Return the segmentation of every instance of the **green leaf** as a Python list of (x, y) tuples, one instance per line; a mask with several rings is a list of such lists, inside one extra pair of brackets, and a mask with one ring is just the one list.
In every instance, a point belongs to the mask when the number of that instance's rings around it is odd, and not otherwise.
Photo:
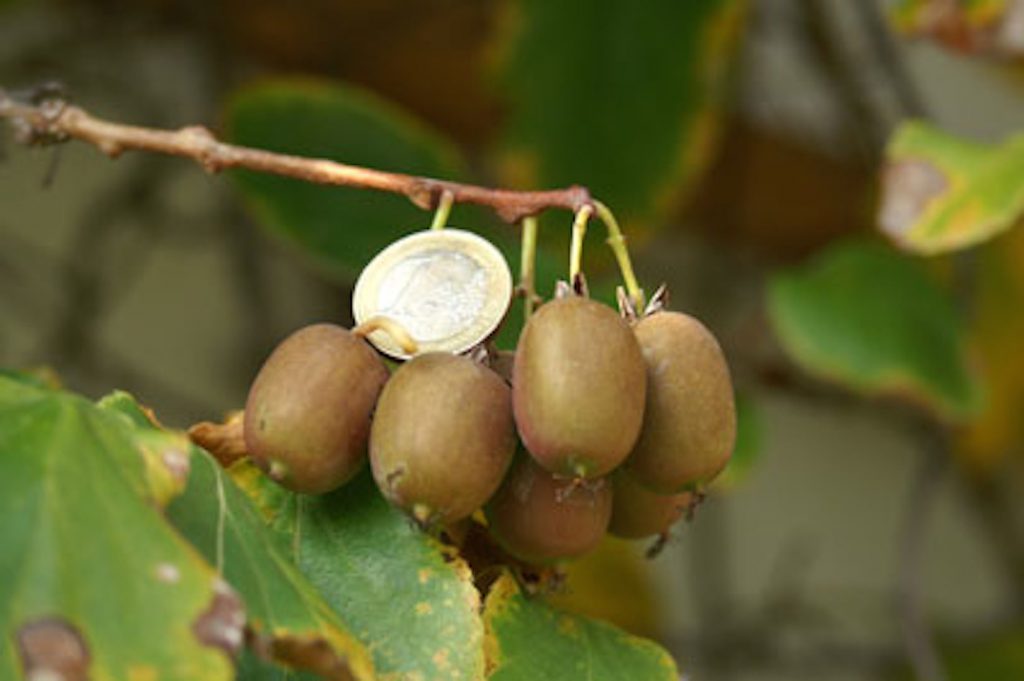
[[(346, 629), (344, 624), (324, 601), (291, 560), (289, 547), (265, 523), (253, 503), (210, 454), (190, 443), (182, 433), (165, 430), (127, 393), (117, 392), (101, 401), (101, 406), (126, 416), (135, 428), (134, 437), (144, 451), (180, 451), (187, 459), (189, 470), (187, 485), (176, 494), (166, 509), (167, 518), (240, 594), (246, 605), (247, 624), (259, 650), (290, 666), (315, 670), (333, 678), (346, 669), (358, 679), (373, 679), (372, 664), (369, 653)], [(323, 645), (329, 646), (334, 655), (324, 655)]]
[[(198, 449), (192, 460), (192, 472), (185, 493), (168, 506), (168, 519), (215, 565), (246, 602), (249, 626), (261, 640), (260, 646), (276, 659), (293, 667), (311, 669), (327, 675), (346, 666), (357, 679), (373, 679), (373, 666), (369, 652), (353, 635), (347, 625), (327, 604), (292, 561), (289, 547), (266, 526), (252, 503), (210, 455)], [(327, 644), (335, 654), (326, 660), (318, 646)]]
[(902, 248), (913, 252), (930, 254), (965, 248), (992, 238), (1015, 225), (1024, 213), (1024, 135), (1015, 137), (998, 147), (975, 144), (958, 139), (921, 122), (910, 122), (900, 127), (889, 142), (886, 163), (882, 178), (882, 194), (878, 218), (879, 228)]
[(746, 3), (740, 0), (655, 0), (642, 3), (524, 0), (510, 14), (501, 78), (512, 106), (505, 143), (506, 176), (509, 183), (545, 186), (584, 184), (619, 213), (626, 223), (647, 222), (666, 210), (707, 158), (726, 69), (738, 36)]
[[(337, 83), (309, 80), (274, 80), (239, 91), (229, 101), (226, 112), (227, 136), (232, 142), (268, 150), (337, 161), (387, 171), (454, 179), (462, 175), (462, 164), (454, 147), (400, 110), (362, 90)], [(298, 180), (246, 171), (231, 174), (260, 224), (302, 248), (329, 272), (345, 280), (355, 276), (376, 253), (401, 236), (430, 226), (431, 215), (415, 207), (403, 196), (355, 188), (322, 186)]]
[(243, 488), (258, 501), (274, 505), (264, 508), (264, 517), (282, 531), (290, 533), (296, 543), (300, 567), (373, 653), (375, 666), (381, 679), (470, 680), (483, 676), (483, 627), (478, 613), (479, 599), (469, 567), (450, 550), (417, 528), (404, 514), (388, 505), (380, 495), (368, 471), (329, 495), (310, 497), (265, 490), (272, 483), (243, 466)]
[[(5, 643), (0, 646), (0, 678), (19, 679), (28, 665), (41, 679), (56, 662), (52, 646), (62, 647), (68, 672), (76, 678), (177, 680), (232, 679), (235, 671), (225, 651), (202, 642), (200, 638), (229, 647), (241, 642), (241, 627), (233, 625), (238, 603), (206, 561), (163, 520), (147, 476), (148, 464), (134, 444), (131, 424), (119, 414), (104, 410), (76, 396), (0, 377), (0, 632)], [(214, 642), (209, 625), (215, 625), (223, 636)]]
[(678, 681), (679, 675), (675, 663), (667, 652), (652, 642), (628, 634), (606, 623), (562, 612), (537, 599), (528, 597), (522, 593), (511, 575), (505, 573), (493, 585), (487, 597), (484, 611), (491, 681), (523, 681), (537, 679), (557, 679), (561, 681), (632, 681), (639, 678), (648, 681)]
[(1024, 629), (1019, 626), (1012, 629), (998, 633), (970, 643), (944, 647), (942, 654), (944, 665), (949, 681), (980, 681), (1024, 678)]
[(971, 416), (977, 408), (978, 390), (966, 358), (964, 329), (951, 303), (920, 262), (877, 244), (849, 243), (831, 248), (803, 267), (776, 274), (770, 285), (768, 305), (771, 321), (785, 350), (804, 370), (867, 395), (896, 395), (914, 400), (953, 420)]

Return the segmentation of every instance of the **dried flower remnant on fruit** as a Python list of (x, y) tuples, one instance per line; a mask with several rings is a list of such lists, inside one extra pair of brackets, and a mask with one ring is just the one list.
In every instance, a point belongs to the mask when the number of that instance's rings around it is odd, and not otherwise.
[(228, 467), (235, 462), (247, 456), (244, 438), (244, 411), (236, 411), (229, 415), (223, 423), (204, 422), (196, 423), (188, 429), (187, 433), (191, 441), (212, 454), (224, 468)]
[(611, 486), (603, 479), (588, 481), (559, 479), (541, 467), (529, 456), (521, 455), (513, 466), (499, 490), (484, 509), (492, 535), (509, 554), (528, 563), (542, 565), (580, 556), (594, 549), (606, 532), (612, 511), (613, 493)]

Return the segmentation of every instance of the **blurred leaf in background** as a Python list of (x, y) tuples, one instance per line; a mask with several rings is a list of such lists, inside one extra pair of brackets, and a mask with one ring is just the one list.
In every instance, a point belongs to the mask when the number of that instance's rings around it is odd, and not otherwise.
[(755, 465), (761, 450), (763, 435), (763, 426), (761, 414), (754, 398), (746, 393), (737, 393), (736, 400), (737, 433), (733, 453), (726, 467), (714, 482), (714, 489), (728, 489), (740, 483)]
[[(455, 147), (403, 112), (367, 92), (343, 84), (323, 81), (293, 79), (269, 81), (239, 91), (227, 102), (226, 123), (229, 139), (234, 143), (286, 153), (333, 160), (388, 171), (455, 179), (463, 177), (463, 163)], [(296, 244), (333, 275), (344, 281), (351, 280), (374, 255), (394, 240), (410, 232), (430, 227), (430, 215), (412, 205), (406, 197), (354, 188), (320, 186), (288, 178), (239, 170), (233, 177), (260, 225)]]
[(768, 305), (770, 319), (786, 353), (805, 371), (867, 396), (898, 396), (922, 404), (941, 416), (959, 422), (977, 413), (979, 389), (967, 358), (966, 331), (949, 298), (929, 274), (922, 262), (875, 243), (848, 242), (835, 245), (803, 266), (775, 274), (770, 286)]
[(931, 254), (967, 247), (986, 240), (1014, 226), (1024, 212), (1024, 134), (1013, 137), (1001, 146), (987, 146), (964, 141), (921, 122), (904, 123), (890, 139), (882, 182), (882, 194), (878, 219), (880, 228), (901, 247), (913, 252)]
[(607, 621), (633, 634), (657, 639), (664, 636), (661, 624), (666, 614), (663, 609), (667, 604), (658, 598), (658, 586), (654, 579), (651, 563), (643, 554), (644, 543), (631, 542), (607, 535), (593, 552), (565, 565), (565, 589), (547, 598), (548, 603), (570, 612)]
[(892, 10), (892, 17), (897, 28), (907, 34), (930, 37), (957, 51), (982, 54), (1005, 59), (1024, 59), (1024, 31), (1021, 27), (1024, 20), (1024, 5), (1017, 0), (898, 0)]
[(503, 183), (520, 187), (542, 187), (584, 184), (621, 215), (633, 235), (659, 217), (677, 200), (709, 157), (730, 60), (743, 25), (746, 3), (742, 0), (658, 0), (642, 3), (594, 3), (583, 0), (555, 3), (538, 0), (507, 4), (499, 79), (510, 109), (503, 149)]
[(1024, 363), (1022, 344), (1024, 336), (1024, 230), (1019, 228), (986, 245), (977, 253), (974, 313), (970, 337), (985, 378), (986, 398), (983, 410), (965, 432), (960, 442), (959, 452), (975, 473), (991, 473), (1011, 455), (1024, 459)]
[[(994, 633), (944, 646), (940, 650), (945, 680), (950, 681), (1006, 681), (1024, 678), (1024, 630), (1018, 625)], [(917, 677), (909, 671), (892, 677), (899, 681), (912, 681)]]

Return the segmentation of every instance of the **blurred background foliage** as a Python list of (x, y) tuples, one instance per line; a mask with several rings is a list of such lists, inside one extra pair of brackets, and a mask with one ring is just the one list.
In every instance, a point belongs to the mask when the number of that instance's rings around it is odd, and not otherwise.
[[(573, 567), (559, 603), (662, 641), (694, 679), (880, 679), (921, 677), (919, 634), (937, 636), (940, 679), (1024, 679), (1024, 352), (1024, 142), (1024, 3), (1014, 0), (696, 0), (635, 3), (592, 0), (349, 1), (0, 0), (0, 83), (11, 89), (57, 78), (90, 111), (118, 120), (168, 128), (202, 122), (237, 143), (395, 170), (525, 189), (583, 183), (621, 215), (647, 290), (667, 280), (675, 307), (702, 318), (723, 341), (741, 397), (741, 437), (734, 463), (697, 516), (653, 563), (643, 559), (643, 547), (613, 541)], [(54, 152), (7, 147), (0, 180), (0, 365), (50, 365), (70, 388), (94, 395), (128, 388), (175, 426), (214, 417), (242, 403), (251, 377), (271, 347), (291, 329), (321, 318), (348, 323), (352, 278), (372, 255), (399, 235), (428, 226), (430, 217), (400, 198), (243, 173), (213, 179), (179, 160), (132, 155), (113, 164), (82, 144)], [(563, 270), (570, 215), (550, 214), (544, 218), (539, 290), (546, 295)], [(516, 230), (481, 210), (458, 206), (450, 222), (489, 235), (517, 265)], [(610, 299), (615, 273), (596, 228), (587, 236), (587, 270), (599, 295)], [(511, 320), (500, 341), (514, 344), (517, 323)]]

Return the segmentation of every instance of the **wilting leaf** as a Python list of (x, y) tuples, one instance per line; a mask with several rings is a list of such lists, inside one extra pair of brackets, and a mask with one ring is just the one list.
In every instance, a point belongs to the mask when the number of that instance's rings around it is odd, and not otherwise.
[(478, 612), (480, 599), (467, 564), (414, 525), (404, 514), (385, 503), (367, 470), (336, 492), (318, 497), (298, 496), (265, 488), (273, 483), (245, 468), (243, 487), (264, 507), (264, 517), (293, 539), (300, 567), (373, 654), (375, 667), (381, 679), (472, 680), (483, 676), (483, 629)]
[(942, 289), (931, 279), (922, 262), (879, 245), (852, 243), (831, 248), (803, 267), (777, 274), (771, 283), (768, 302), (771, 321), (785, 350), (806, 371), (868, 395), (896, 395), (918, 401), (942, 416), (960, 420), (975, 413), (978, 400), (976, 382), (968, 367), (963, 326)]
[[(224, 648), (236, 652), (242, 641), (240, 603), (207, 563), (162, 518), (147, 474), (148, 464), (134, 443), (132, 425), (121, 415), (100, 408), (78, 397), (0, 377), (0, 629), (5, 643), (0, 646), (0, 678), (19, 679), (26, 671), (31, 678), (193, 680), (234, 678), (234, 669)], [(210, 624), (218, 625), (218, 637), (206, 637)]]
[(901, 0), (892, 7), (891, 14), (896, 27), (904, 33), (931, 37), (953, 50), (1002, 58), (1021, 59), (1024, 55), (1024, 3), (1016, 0)]
[(524, 681), (536, 679), (558, 679), (562, 681), (632, 681), (639, 678), (648, 681), (677, 681), (679, 676), (674, 662), (667, 652), (650, 641), (632, 636), (603, 622), (561, 612), (538, 599), (529, 598), (520, 591), (514, 579), (507, 572), (496, 581), (486, 599), (484, 618), (487, 634), (489, 681)]
[(880, 229), (902, 248), (919, 253), (935, 253), (968, 247), (991, 238), (1016, 224), (1024, 211), (1024, 136), (1015, 137), (998, 147), (983, 146), (960, 140), (923, 123), (913, 122), (901, 126), (890, 141), (882, 177), (882, 194), (878, 220)]
[(506, 183), (549, 187), (583, 183), (632, 225), (649, 222), (672, 203), (707, 158), (726, 70), (740, 28), (745, 2), (734, 0), (657, 0), (644, 3), (529, 0), (514, 4), (509, 12), (501, 76), (511, 108), (505, 147)]

